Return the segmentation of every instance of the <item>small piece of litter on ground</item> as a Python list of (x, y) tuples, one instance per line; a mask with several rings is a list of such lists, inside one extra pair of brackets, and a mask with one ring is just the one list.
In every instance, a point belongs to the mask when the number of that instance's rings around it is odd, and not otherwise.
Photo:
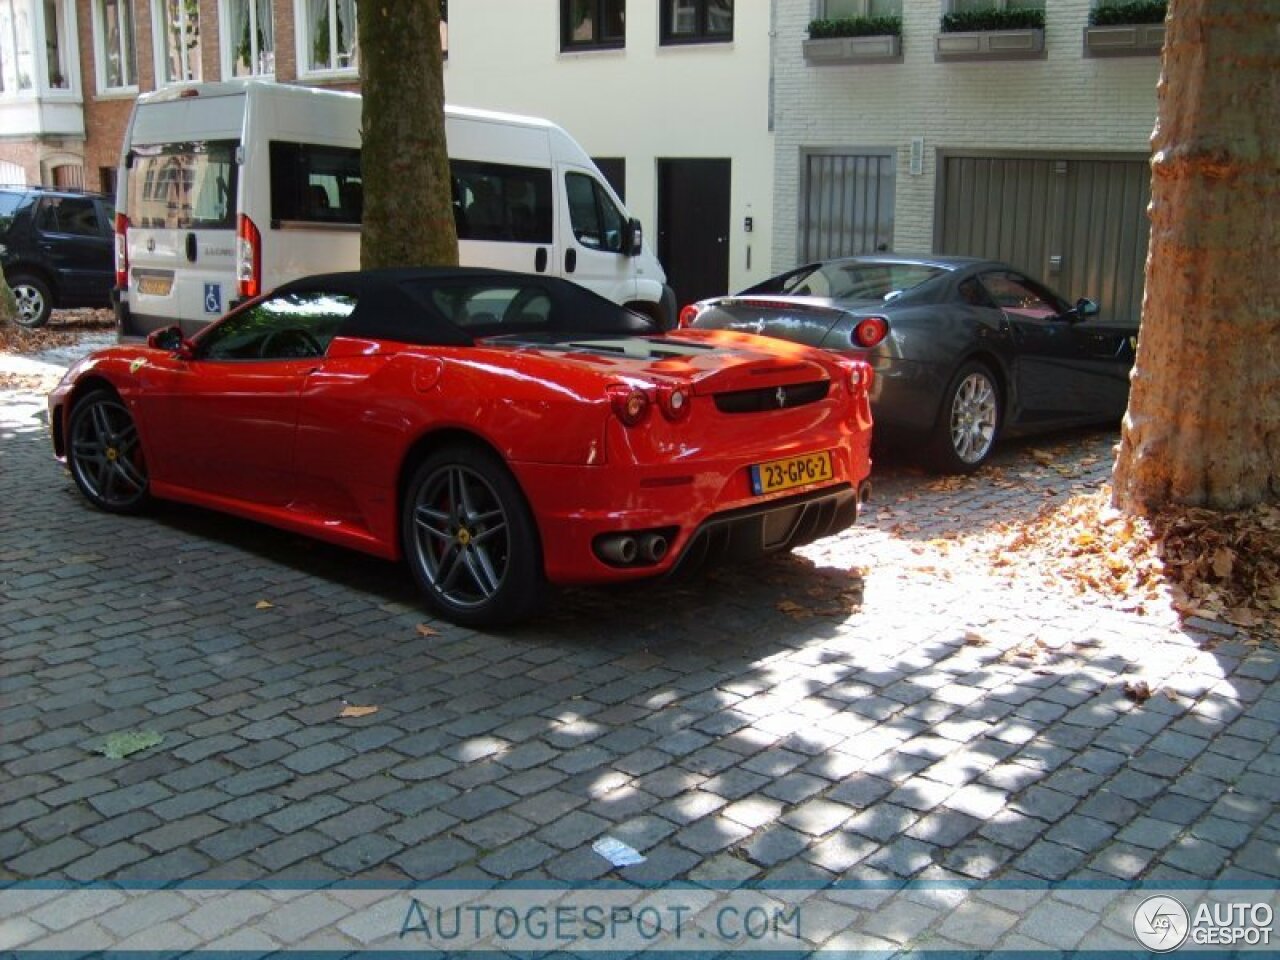
[(379, 707), (375, 705), (364, 706), (348, 704), (343, 707), (339, 714), (339, 718), (359, 718), (378, 713)]
[(99, 745), (93, 748), (95, 752), (99, 753), (110, 759), (122, 759), (132, 754), (146, 750), (161, 743), (164, 739), (162, 735), (154, 731), (124, 731), (111, 734)]
[(593, 843), (592, 848), (595, 852), (605, 858), (615, 867), (622, 867), (634, 865), (645, 862), (646, 858), (635, 849), (615, 838), (606, 836), (598, 839)]
[(255, 605), (255, 609), (262, 610), (274, 608), (274, 604), (264, 599), (258, 601)]

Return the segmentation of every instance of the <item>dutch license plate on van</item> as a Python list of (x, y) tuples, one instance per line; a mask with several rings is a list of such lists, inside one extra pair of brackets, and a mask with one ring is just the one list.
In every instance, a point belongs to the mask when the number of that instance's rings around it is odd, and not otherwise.
[(749, 471), (754, 494), (760, 495), (793, 488), (813, 483), (828, 481), (833, 478), (832, 458), (830, 450), (818, 453), (778, 460), (752, 466)]
[(172, 284), (172, 276), (157, 276), (147, 275), (138, 278), (138, 288), (140, 293), (151, 296), (169, 296)]

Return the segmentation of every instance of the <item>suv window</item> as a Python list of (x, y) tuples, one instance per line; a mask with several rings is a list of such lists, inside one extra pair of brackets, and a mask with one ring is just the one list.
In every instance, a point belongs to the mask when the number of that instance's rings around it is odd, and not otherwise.
[(45, 197), (40, 200), (35, 222), (37, 229), (42, 232), (97, 237), (103, 233), (93, 198), (87, 197)]

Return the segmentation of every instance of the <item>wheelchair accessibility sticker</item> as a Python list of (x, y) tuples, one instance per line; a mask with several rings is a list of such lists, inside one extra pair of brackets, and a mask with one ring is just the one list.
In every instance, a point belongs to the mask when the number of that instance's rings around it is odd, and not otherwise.
[(221, 288), (218, 283), (204, 283), (204, 309), (206, 313), (214, 314), (218, 314), (222, 313), (222, 305)]

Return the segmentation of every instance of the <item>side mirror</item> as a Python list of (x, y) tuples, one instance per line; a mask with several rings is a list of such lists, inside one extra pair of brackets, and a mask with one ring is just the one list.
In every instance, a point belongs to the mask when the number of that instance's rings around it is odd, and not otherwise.
[(632, 218), (627, 222), (624, 232), (624, 251), (628, 256), (633, 257), (640, 255), (643, 249), (643, 229), (639, 219)]
[(1093, 301), (1086, 298), (1081, 298), (1069, 309), (1060, 315), (1060, 319), (1073, 323), (1082, 321), (1099, 313), (1099, 306)]
[(193, 355), (191, 344), (183, 335), (180, 327), (172, 326), (154, 331), (147, 337), (147, 345), (151, 348), (173, 353), (180, 359), (190, 359)]

